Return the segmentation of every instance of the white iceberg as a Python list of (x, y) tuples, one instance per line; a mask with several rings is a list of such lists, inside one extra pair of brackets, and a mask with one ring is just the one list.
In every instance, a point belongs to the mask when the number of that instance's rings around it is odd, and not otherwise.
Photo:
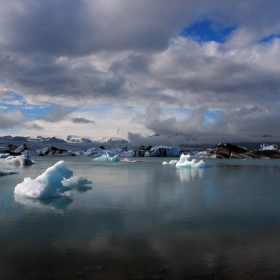
[(193, 168), (207, 168), (210, 166), (202, 160), (201, 160), (197, 162), (196, 159), (189, 160), (190, 156), (191, 155), (186, 155), (182, 154), (180, 157), (180, 160), (176, 163), (176, 167)]
[(9, 156), (4, 160), (8, 162), (8, 163), (16, 165), (29, 166), (35, 163), (36, 162), (32, 160), (26, 156), (22, 155), (20, 156)]
[(34, 198), (41, 198), (58, 197), (62, 196), (63, 192), (67, 191), (70, 189), (63, 186), (62, 181), (64, 179), (70, 178), (74, 173), (69, 169), (67, 167), (64, 161), (60, 161), (51, 167), (50, 167), (42, 174), (33, 180), (30, 178), (25, 178), (23, 182), (19, 184), (15, 187), (14, 194)]
[(113, 155), (115, 156), (111, 157), (106, 153), (107, 154), (103, 155), (100, 157), (93, 159), (93, 161), (104, 162), (116, 162), (120, 161), (119, 156), (117, 155)]
[(161, 164), (165, 165), (169, 165), (167, 164), (174, 165), (179, 161), (177, 160), (171, 160), (168, 162), (165, 161)]

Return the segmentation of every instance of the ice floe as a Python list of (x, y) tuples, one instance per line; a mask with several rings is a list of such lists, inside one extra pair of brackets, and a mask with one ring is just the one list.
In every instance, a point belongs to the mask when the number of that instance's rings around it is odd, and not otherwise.
[(93, 161), (104, 162), (116, 162), (120, 161), (119, 156), (117, 155), (113, 155), (115, 156), (111, 157), (107, 154), (109, 153), (105, 154), (101, 156), (94, 159), (93, 160)]
[(32, 198), (40, 198), (61, 197), (65, 191), (69, 190), (74, 186), (92, 183), (85, 178), (77, 176), (73, 176), (73, 171), (69, 169), (64, 161), (59, 161), (54, 165), (50, 167), (42, 174), (35, 179), (34, 180), (28, 177), (24, 179), (24, 181), (15, 187), (14, 194)]
[(182, 154), (180, 157), (180, 160), (176, 163), (176, 167), (193, 168), (207, 168), (210, 166), (202, 160), (198, 161), (198, 163), (196, 159), (188, 160), (190, 159), (190, 155), (186, 155)]
[(10, 175), (14, 174), (18, 174), (18, 172), (16, 172), (8, 170), (0, 170), (0, 176)]

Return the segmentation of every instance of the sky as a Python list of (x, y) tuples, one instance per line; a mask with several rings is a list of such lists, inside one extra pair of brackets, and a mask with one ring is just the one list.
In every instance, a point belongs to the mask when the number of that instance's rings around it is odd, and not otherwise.
[(280, 140), (280, 0), (269, 0), (212, 0), (187, 0), (183, 1), (157, 0), (46, 0), (42, 1), (32, 0), (0, 0), (0, 135), (56, 136), (60, 138), (75, 135), (92, 138), (105, 137), (117, 137), (129, 140), (134, 144), (153, 145), (159, 144), (168, 145), (231, 142), (276, 142)]

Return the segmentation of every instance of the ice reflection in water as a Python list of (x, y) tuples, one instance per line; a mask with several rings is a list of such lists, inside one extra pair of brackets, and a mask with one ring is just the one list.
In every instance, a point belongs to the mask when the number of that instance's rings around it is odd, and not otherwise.
[(189, 182), (199, 178), (200, 179), (204, 178), (203, 177), (204, 169), (200, 168), (176, 168), (176, 173), (177, 173), (179, 177), (181, 182)]

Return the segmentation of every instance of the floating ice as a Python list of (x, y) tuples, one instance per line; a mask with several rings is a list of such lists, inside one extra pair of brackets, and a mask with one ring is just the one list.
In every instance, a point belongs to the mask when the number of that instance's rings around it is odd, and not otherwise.
[(0, 158), (6, 158), (10, 156), (10, 154), (8, 153), (0, 153)]
[(181, 150), (175, 147), (159, 146), (155, 146), (150, 149), (150, 150), (145, 152), (145, 157), (163, 157), (167, 156), (171, 157), (171, 156), (175, 157), (180, 156), (181, 152)]
[(0, 170), (0, 176), (8, 175), (17, 174), (18, 174), (18, 172), (10, 171), (6, 170), (8, 171), (2, 170)]
[(33, 161), (29, 158), (25, 156), (7, 156), (9, 157), (5, 158), (6, 161), (11, 164), (18, 165), (29, 166), (35, 163), (34, 161)]
[(77, 187), (84, 186), (88, 184), (92, 184), (92, 182), (87, 179), (88, 178), (77, 176), (72, 176), (72, 177), (68, 179), (64, 179), (62, 182), (62, 185), (66, 187)]
[(207, 168), (210, 166), (202, 160), (201, 160), (198, 162), (196, 162), (196, 159), (194, 159), (190, 161), (188, 160), (190, 157), (190, 155), (186, 155), (182, 154), (180, 157), (180, 160), (176, 163), (176, 167), (193, 168)]
[(161, 164), (165, 165), (169, 164), (173, 165), (177, 163), (179, 161), (177, 160), (171, 160), (168, 162), (165, 161)]
[(111, 157), (107, 154), (105, 154), (100, 157), (93, 159), (93, 161), (106, 162), (116, 162), (120, 161), (119, 156), (117, 155), (113, 155), (115, 156)]
[(14, 194), (21, 195), (33, 198), (61, 197), (62, 193), (70, 189), (65, 187), (62, 184), (62, 180), (66, 178), (70, 178), (74, 173), (68, 169), (64, 161), (60, 161), (51, 167), (50, 167), (42, 174), (33, 180), (30, 178), (25, 178), (23, 182), (19, 184), (15, 187)]

